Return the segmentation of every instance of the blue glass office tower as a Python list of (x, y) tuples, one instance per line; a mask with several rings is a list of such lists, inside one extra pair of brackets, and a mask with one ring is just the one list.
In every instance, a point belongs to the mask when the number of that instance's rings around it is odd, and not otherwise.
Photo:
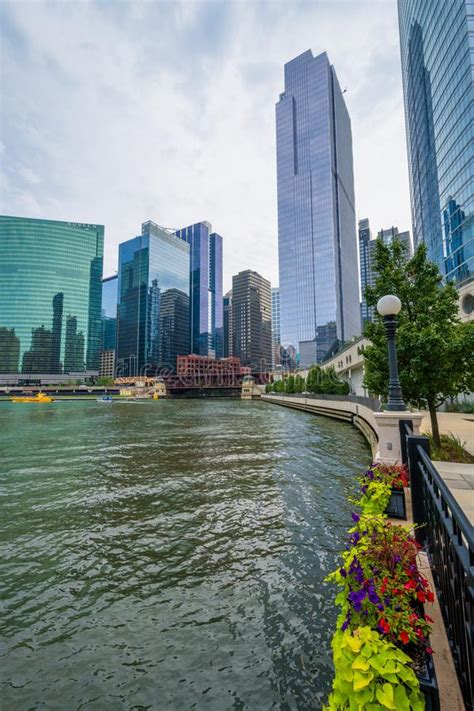
[(361, 295), (361, 314), (362, 330), (367, 321), (371, 321), (373, 316), (373, 307), (368, 306), (365, 296), (365, 288), (371, 284), (371, 252), (370, 248), (371, 240), (371, 233), (369, 219), (361, 219), (358, 224), (359, 254), (360, 277)]
[(469, 0), (399, 0), (398, 4), (408, 155), (410, 179), (414, 247), (422, 241), (426, 243), (430, 260), (436, 262), (446, 279), (459, 282), (472, 276), (474, 255), (474, 135), (473, 131), (474, 111), (474, 4)]
[(189, 332), (189, 280), (190, 246), (173, 234), (149, 220), (142, 225), (142, 234), (119, 245), (118, 299), (117, 316), (117, 376), (151, 375), (175, 371), (177, 355), (186, 355), (190, 353)]
[(338, 344), (360, 333), (360, 320), (351, 125), (350, 120), (334, 69), (325, 52), (316, 57), (308, 50), (285, 65), (285, 88), (276, 106), (279, 263), (281, 339), (284, 348), (296, 348), (298, 361), (305, 365), (323, 360)]
[(101, 350), (115, 350), (116, 332), (117, 304), (118, 286), (118, 274), (102, 279), (102, 333)]
[(222, 263), (223, 246), (221, 236), (213, 232), (210, 222), (203, 221), (176, 231), (176, 235), (190, 245), (191, 253), (190, 286), (191, 332), (191, 353), (199, 355), (220, 358), (224, 353)]

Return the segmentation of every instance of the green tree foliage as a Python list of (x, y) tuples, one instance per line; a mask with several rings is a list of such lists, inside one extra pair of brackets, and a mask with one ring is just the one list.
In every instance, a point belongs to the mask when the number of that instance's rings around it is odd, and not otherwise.
[(300, 375), (299, 374), (295, 376), (295, 383), (294, 385), (296, 394), (297, 393), (302, 393), (305, 389), (306, 380)]
[(295, 379), (294, 375), (290, 374), (286, 379), (284, 382), (285, 382), (285, 392), (288, 394), (292, 394), (296, 392), (295, 389)]
[(110, 386), (114, 385), (114, 378), (112, 377), (99, 377), (97, 380), (97, 385), (104, 386)]
[(306, 382), (306, 387), (309, 392), (317, 394), (330, 394), (345, 395), (349, 394), (349, 387), (348, 383), (339, 379), (336, 374), (334, 368), (330, 368), (324, 369), (319, 366), (312, 366), (308, 374)]
[[(460, 324), (458, 317), (458, 292), (452, 284), (443, 285), (438, 267), (427, 260), (426, 247), (422, 242), (412, 259), (407, 259), (405, 247), (398, 239), (387, 245), (379, 240), (376, 245), (374, 255), (374, 268), (377, 275), (374, 286), (365, 288), (365, 296), (368, 304), (374, 306), (382, 296), (393, 293), (402, 301), (402, 309), (398, 316), (397, 347), (401, 386), (405, 400), (416, 407), (429, 409), (435, 446), (439, 446), (440, 442), (436, 410), (445, 400), (474, 389), (474, 378), (472, 364), (474, 360), (474, 323)], [(388, 393), (388, 367), (387, 346), (382, 318), (377, 315), (373, 323), (366, 323), (365, 334), (372, 343), (364, 349), (365, 367), (365, 386), (372, 392), (380, 395), (386, 400)]]

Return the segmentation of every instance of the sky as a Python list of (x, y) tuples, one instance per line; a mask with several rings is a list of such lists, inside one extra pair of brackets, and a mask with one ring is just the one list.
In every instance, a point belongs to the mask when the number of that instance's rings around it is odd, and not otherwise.
[(4, 0), (0, 3), (0, 214), (105, 224), (104, 276), (117, 271), (117, 244), (140, 233), (141, 223), (149, 219), (175, 229), (207, 219), (224, 240), (224, 290), (230, 288), (232, 275), (249, 267), (278, 284), (275, 130), (275, 104), (283, 87), (283, 64), (309, 48), (315, 55), (326, 50), (338, 76), (352, 121), (357, 219), (369, 217), (373, 231), (395, 225), (402, 230), (411, 228), (396, 0), (268, 1), (190, 0), (186, 2), (101, 0), (96, 2)]

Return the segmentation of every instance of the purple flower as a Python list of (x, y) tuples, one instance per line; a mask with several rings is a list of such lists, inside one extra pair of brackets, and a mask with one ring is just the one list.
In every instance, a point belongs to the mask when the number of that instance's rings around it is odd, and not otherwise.
[(365, 495), (367, 491), (367, 485), (363, 485), (361, 488), (362, 494)]
[(400, 563), (401, 561), (401, 556), (399, 555), (395, 555), (393, 558), (394, 563)]
[(353, 521), (356, 523), (359, 522), (360, 518), (360, 517), (356, 512), (352, 512), (351, 516)]
[(379, 611), (383, 611), (385, 609), (383, 604), (381, 603), (380, 602), (377, 606), (377, 608)]
[(349, 593), (348, 598), (356, 612), (360, 612), (362, 608), (362, 603), (366, 596), (366, 591), (362, 589), (358, 591), (353, 591)]
[(350, 614), (348, 614), (341, 627), (341, 630), (344, 631), (347, 629), (350, 623)]
[(351, 541), (352, 545), (356, 545), (359, 542), (360, 538), (360, 533), (356, 531), (352, 534)]
[(344, 578), (346, 578), (347, 574), (346, 570), (344, 569), (346, 568), (341, 567), (339, 573), (340, 571), (341, 576)]

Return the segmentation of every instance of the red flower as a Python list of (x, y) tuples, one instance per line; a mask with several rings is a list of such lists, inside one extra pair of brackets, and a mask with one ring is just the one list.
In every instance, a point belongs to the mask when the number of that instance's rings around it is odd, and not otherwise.
[(382, 617), (379, 621), (379, 626), (382, 631), (386, 634), (390, 631), (390, 626), (388, 622), (383, 618)]
[(426, 647), (425, 650), (427, 654), (432, 655), (433, 653), (433, 649), (430, 647)]
[(406, 645), (409, 641), (409, 637), (406, 631), (402, 631), (399, 636), (399, 638), (402, 642), (402, 643)]
[(416, 584), (414, 580), (411, 580), (404, 584), (404, 588), (407, 590), (411, 590), (416, 588)]
[(429, 602), (434, 602), (434, 595), (432, 591), (428, 591), (426, 595)]
[(420, 591), (417, 592), (417, 597), (418, 601), (422, 603), (426, 602), (426, 597), (424, 592)]
[(429, 615), (425, 614), (425, 620), (430, 623), (434, 623), (434, 621)]

